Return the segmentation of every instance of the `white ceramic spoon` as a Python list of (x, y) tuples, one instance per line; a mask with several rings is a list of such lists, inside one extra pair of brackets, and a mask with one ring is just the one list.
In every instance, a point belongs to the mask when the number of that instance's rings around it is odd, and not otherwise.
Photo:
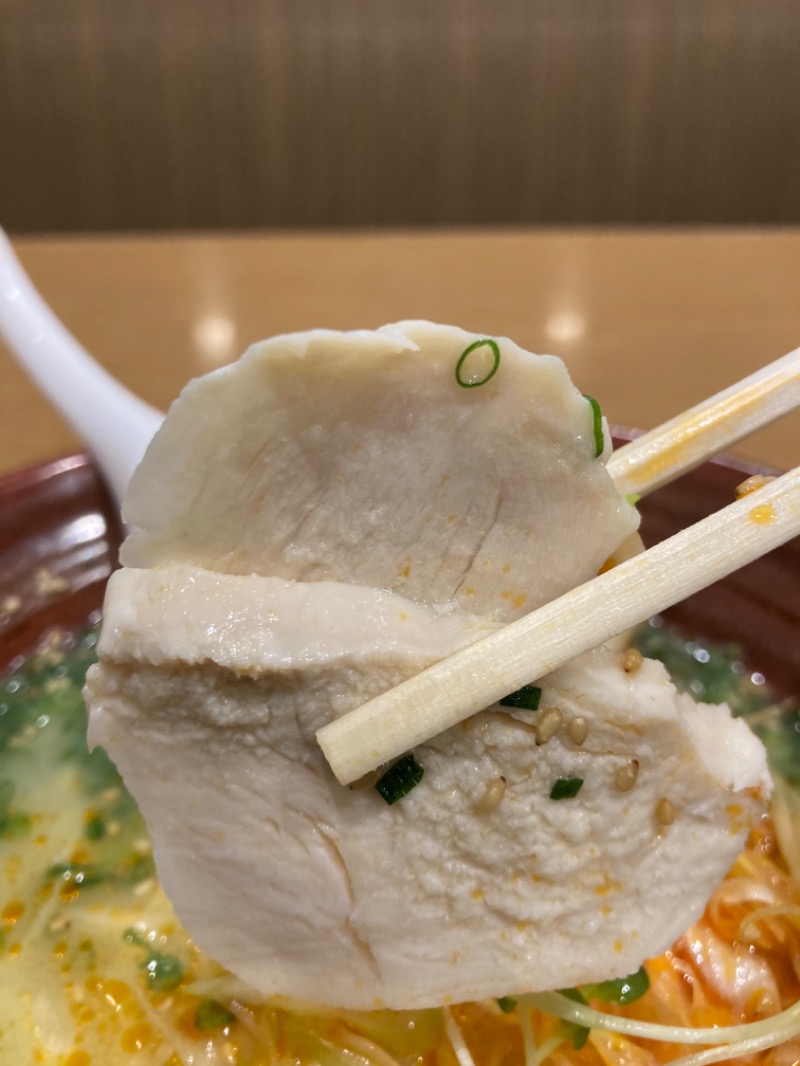
[(117, 500), (121, 501), (129, 480), (164, 417), (162, 413), (129, 391), (94, 360), (61, 323), (39, 294), (20, 264), (5, 233), (0, 229), (0, 333), (15, 356), (43, 392), (88, 446)]

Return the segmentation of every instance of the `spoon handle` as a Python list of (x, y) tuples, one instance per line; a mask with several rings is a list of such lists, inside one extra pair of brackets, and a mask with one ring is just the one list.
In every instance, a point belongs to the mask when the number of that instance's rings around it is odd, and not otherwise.
[(68, 331), (43, 300), (20, 264), (5, 233), (0, 228), (0, 334), (25, 370), (91, 450), (117, 501), (121, 501), (130, 478), (164, 417), (162, 413), (129, 391), (93, 359)]

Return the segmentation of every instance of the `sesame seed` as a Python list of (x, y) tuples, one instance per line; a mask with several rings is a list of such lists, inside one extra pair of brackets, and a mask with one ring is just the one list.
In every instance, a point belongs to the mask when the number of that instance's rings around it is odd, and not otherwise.
[(774, 476), (767, 476), (756, 474), (748, 478), (737, 486), (735, 490), (735, 495), (736, 499), (740, 499), (764, 487), (765, 485), (774, 480)]
[(618, 657), (618, 662), (622, 670), (627, 674), (635, 674), (642, 667), (643, 657), (640, 651), (635, 648), (631, 647), (622, 652)]
[(551, 707), (540, 709), (537, 721), (535, 739), (536, 745), (542, 745), (546, 743), (557, 733), (561, 726), (563, 721), (563, 713), (557, 708)]
[(489, 779), (486, 783), (484, 792), (482, 796), (475, 805), (475, 810), (480, 813), (491, 813), (497, 809), (502, 801), (506, 790), (507, 780), (503, 775)]
[(569, 720), (567, 727), (567, 732), (570, 739), (577, 745), (582, 745), (586, 739), (588, 732), (588, 722), (583, 716), (578, 716)]
[(618, 769), (614, 776), (614, 786), (618, 791), (625, 792), (633, 788), (637, 780), (639, 768), (639, 763), (637, 759), (632, 759), (627, 763)]
[(676, 814), (673, 804), (667, 799), (662, 797), (659, 801), (656, 807), (656, 817), (659, 823), (665, 826), (671, 825), (674, 822)]

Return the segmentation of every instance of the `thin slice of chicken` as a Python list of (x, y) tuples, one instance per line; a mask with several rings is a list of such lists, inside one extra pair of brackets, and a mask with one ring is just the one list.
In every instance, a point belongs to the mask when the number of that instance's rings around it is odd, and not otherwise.
[[(140, 805), (152, 833), (160, 879), (186, 926), (205, 950), (259, 991), (354, 1008), (411, 1008), (560, 987), (626, 974), (673, 942), (702, 911), (705, 901), (737, 853), (769, 787), (763, 748), (724, 707), (700, 707), (676, 693), (661, 665), (646, 661), (635, 675), (626, 674), (613, 651), (598, 649), (545, 679), (539, 712), (489, 709), (417, 751), (426, 776), (405, 799), (389, 808), (372, 787), (343, 789), (334, 781), (313, 738), (318, 725), (481, 634), (482, 622), (459, 614), (439, 615), (393, 593), (327, 582), (296, 584), (273, 578), (222, 575), (178, 565), (162, 571), (121, 571), (111, 582), (98, 666), (89, 674), (90, 740), (107, 747)], [(576, 797), (558, 801), (550, 795), (559, 778), (582, 782)], [(555, 718), (558, 729), (542, 744), (536, 728)]]
[[(561, 728), (544, 744), (535, 743), (544, 714), (488, 710), (418, 751), (426, 776), (413, 793), (389, 808), (372, 788), (342, 790), (329, 771), (313, 737), (319, 726), (490, 630), (590, 577), (635, 529), (636, 517), (606, 474), (607, 431), (597, 447), (593, 406), (575, 389), (558, 359), (528, 355), (509, 341), (421, 323), (406, 323), (369, 333), (316, 332), (275, 339), (252, 349), (238, 364), (190, 385), (173, 408), (134, 478), (124, 515), (134, 530), (122, 553), (127, 567), (110, 582), (99, 657), (87, 684), (91, 740), (108, 748), (148, 820), (161, 880), (190, 932), (207, 951), (261, 991), (350, 1007), (413, 1007), (569, 985), (624, 974), (664, 947), (695, 918), (740, 845), (748, 818), (768, 786), (762, 748), (724, 709), (697, 709), (675, 693), (659, 666), (650, 663), (633, 682), (604, 649), (546, 681), (543, 703), (561, 714)], [(500, 356), (496, 372), (478, 387), (466, 388), (455, 379), (460, 357), (477, 341), (478, 377)], [(558, 778), (581, 779), (581, 792), (569, 801), (549, 798)], [(629, 794), (615, 785), (636, 761), (638, 779)], [(569, 718), (589, 724), (584, 742), (570, 740)], [(721, 766), (718, 745), (729, 746), (730, 762)]]
[(601, 458), (597, 458), (592, 405), (574, 387), (561, 360), (528, 354), (506, 338), (497, 338), (500, 365), (485, 385), (465, 389), (455, 379), (459, 357), (479, 336), (455, 328), (410, 321), (371, 332), (315, 331), (276, 338), (253, 347), (238, 363), (191, 383), (174, 405), (133, 478), (122, 513), (132, 532), (121, 553), (124, 564), (141, 568), (181, 561), (227, 573), (256, 573), (304, 581), (331, 580), (391, 589), (421, 603), (458, 606), (470, 613), (511, 620), (591, 577), (639, 522), (635, 511), (616, 491), (603, 465), (610, 446), (606, 434)]

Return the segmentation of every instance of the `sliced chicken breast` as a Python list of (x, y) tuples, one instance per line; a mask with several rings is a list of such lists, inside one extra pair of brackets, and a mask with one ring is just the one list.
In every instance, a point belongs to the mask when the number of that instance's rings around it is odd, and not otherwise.
[[(124, 565), (146, 568), (179, 561), (227, 573), (256, 573), (303, 581), (329, 580), (392, 589), (418, 602), (460, 606), (465, 611), (509, 621), (590, 578), (638, 523), (637, 513), (615, 490), (602, 462), (610, 446), (604, 426), (597, 437), (593, 406), (574, 387), (561, 360), (527, 353), (505, 338), (483, 338), (456, 328), (415, 322), (350, 333), (319, 331), (280, 337), (254, 346), (238, 363), (191, 383), (174, 405), (133, 478), (123, 513), (132, 533), (122, 551)], [(480, 387), (460, 386), (455, 375), (462, 353), (483, 339), (497, 346), (498, 367)], [(484, 374), (494, 349), (486, 346), (470, 353), (458, 373), (464, 382), (471, 371)]]
[[(136, 798), (151, 830), (160, 878), (184, 923), (205, 950), (261, 992), (362, 1009), (385, 1005), (402, 1009), (561, 987), (623, 975), (668, 946), (696, 917), (739, 850), (769, 786), (763, 749), (748, 729), (723, 707), (700, 707), (675, 691), (661, 665), (646, 661), (635, 675), (625, 673), (615, 652), (599, 648), (545, 679), (538, 712), (491, 708), (416, 751), (426, 776), (408, 796), (388, 807), (370, 783), (350, 790), (336, 784), (313, 737), (318, 726), (481, 634), (480, 621), (418, 607), (397, 594), (332, 583), (294, 584), (271, 578), (221, 575), (177, 565), (164, 571), (123, 571), (112, 580), (99, 652), (102, 665), (89, 674), (90, 742), (107, 747)], [(572, 798), (551, 799), (558, 781), (581, 785)]]
[(313, 736), (320, 726), (517, 616), (587, 579), (630, 538), (638, 519), (605, 472), (608, 430), (557, 359), (527, 354), (510, 342), (425, 323), (404, 323), (373, 332), (296, 334), (255, 346), (239, 363), (190, 385), (174, 406), (133, 480), (124, 515), (133, 530), (122, 551), (126, 567), (110, 582), (98, 660), (87, 682), (91, 743), (106, 746), (143, 811), (152, 835), (159, 875), (183, 922), (204, 949), (259, 991), (354, 1008), (409, 1008), (567, 986), (626, 974), (667, 945), (694, 920), (735, 855), (769, 786), (763, 748), (724, 708), (698, 708), (676, 693), (661, 667), (647, 662), (634, 677), (623, 673), (609, 648), (587, 655), (547, 679), (538, 712), (492, 707), (419, 749), (423, 782), (390, 807), (368, 782), (347, 790), (336, 783)]

